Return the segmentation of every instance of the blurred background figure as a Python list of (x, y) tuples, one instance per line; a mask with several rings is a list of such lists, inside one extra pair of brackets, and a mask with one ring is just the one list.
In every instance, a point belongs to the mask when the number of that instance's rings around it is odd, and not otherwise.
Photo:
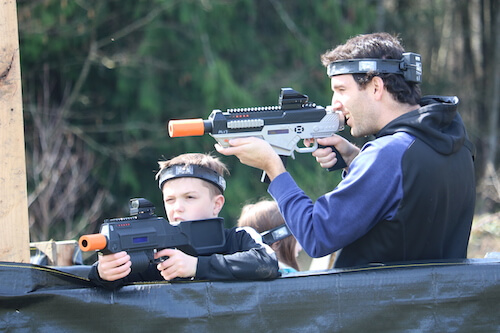
[[(257, 232), (262, 233), (285, 224), (285, 222), (279, 210), (276, 202), (271, 200), (262, 200), (256, 203), (245, 205), (242, 209), (238, 224), (239, 227), (253, 227)], [(271, 244), (271, 248), (275, 251), (279, 264), (280, 271), (283, 273), (295, 272), (300, 270), (297, 258), (302, 248), (293, 235), (291, 235), (283, 239), (277, 241)]]

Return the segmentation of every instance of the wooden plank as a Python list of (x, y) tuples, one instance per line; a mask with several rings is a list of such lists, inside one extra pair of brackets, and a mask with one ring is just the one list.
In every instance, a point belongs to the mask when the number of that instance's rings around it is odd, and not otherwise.
[(30, 257), (29, 240), (29, 230), (27, 197), (24, 132), (23, 124), (22, 91), (20, 68), (18, 28), (16, 2), (15, 0), (5, 0), (0, 3), (0, 147), (1, 156), (0, 165), (0, 261), (29, 262)]
[(57, 241), (49, 240), (51, 241), (39, 242), (34, 242), (30, 243), (30, 248), (35, 248), (42, 252), (47, 256), (48, 264), (50, 266), (70, 266), (74, 264), (74, 259), (75, 253), (78, 249), (78, 242), (74, 240), (61, 241)]

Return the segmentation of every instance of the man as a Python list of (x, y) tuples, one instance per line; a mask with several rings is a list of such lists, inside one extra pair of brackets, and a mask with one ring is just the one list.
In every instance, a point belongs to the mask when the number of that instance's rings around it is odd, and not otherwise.
[[(156, 259), (163, 257), (167, 259), (157, 264), (151, 263), (145, 272), (131, 272), (131, 256), (124, 251), (100, 256), (98, 261), (92, 268), (88, 278), (96, 285), (111, 289), (117, 288), (129, 282), (171, 280), (177, 278), (191, 278), (201, 280), (248, 280), (271, 279), (279, 276), (277, 260), (274, 253), (268, 253), (264, 245), (255, 240), (247, 229), (233, 228), (225, 230), (226, 245), (223, 251), (211, 255), (194, 257), (179, 250), (170, 248), (159, 250), (155, 255)], [(156, 177), (163, 195), (164, 206), (169, 222), (174, 225), (191, 220), (199, 220), (217, 217), (225, 202), (224, 192), (226, 185), (223, 175), (228, 172), (226, 167), (219, 159), (207, 154), (190, 153), (180, 155), (167, 161), (159, 162), (160, 170)]]
[[(414, 54), (406, 54), (397, 38), (386, 33), (376, 33), (357, 36), (323, 55), (322, 60), (331, 79), (333, 109), (342, 111), (353, 136), (360, 137), (374, 134), (376, 138), (360, 149), (338, 136), (316, 140), (323, 146), (335, 146), (347, 164), (341, 181), (335, 189), (312, 202), (297, 185), (285, 168), (279, 157), (265, 141), (255, 138), (242, 138), (231, 140), (229, 148), (215, 147), (222, 155), (236, 155), (242, 163), (264, 170), (271, 180), (268, 191), (278, 203), (287, 224), (306, 252), (313, 257), (320, 257), (339, 250), (334, 267), (340, 267), (404, 261), (465, 258), (475, 203), (475, 187), (472, 145), (468, 139), (464, 125), (457, 111), (458, 97), (420, 97), (419, 85), (421, 72), (420, 56)], [(316, 150), (313, 154), (322, 167), (330, 168), (338, 161), (330, 147)]]

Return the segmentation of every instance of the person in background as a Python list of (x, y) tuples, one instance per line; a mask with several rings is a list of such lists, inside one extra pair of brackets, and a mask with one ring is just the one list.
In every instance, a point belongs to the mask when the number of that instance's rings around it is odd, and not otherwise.
[[(243, 207), (238, 222), (238, 227), (250, 227), (261, 233), (283, 225), (285, 222), (279, 211), (277, 203), (272, 200), (262, 200), (253, 204), (248, 204)], [(293, 235), (289, 235), (288, 237), (275, 242), (270, 245), (275, 252), (279, 263), (280, 271), (283, 273), (296, 272), (300, 270), (297, 259), (298, 255), (302, 248)]]

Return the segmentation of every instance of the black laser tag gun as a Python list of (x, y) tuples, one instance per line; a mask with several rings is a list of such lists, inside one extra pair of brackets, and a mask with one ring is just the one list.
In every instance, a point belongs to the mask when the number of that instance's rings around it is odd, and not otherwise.
[(168, 221), (154, 214), (155, 208), (152, 203), (143, 198), (130, 199), (130, 217), (106, 219), (100, 229), (100, 233), (80, 236), (79, 244), (81, 251), (90, 251), (97, 250), (105, 254), (125, 251), (130, 255), (132, 264), (132, 271), (137, 272), (144, 271), (150, 263), (159, 262), (154, 260), (154, 251), (166, 248), (176, 248), (192, 256), (209, 255), (222, 252), (226, 242), (224, 229), (223, 218), (213, 218), (204, 220), (184, 221), (176, 226), (171, 225)]
[[(220, 110), (213, 110), (206, 121), (200, 118), (195, 119), (171, 120), (168, 125), (168, 129), (170, 137), (199, 136), (209, 133), (222, 147), (229, 147), (228, 141), (233, 138), (254, 136), (266, 140), (282, 158), (283, 162), (286, 163), (286, 158), (290, 156), (294, 159), (294, 152), (307, 153), (323, 147), (318, 145), (315, 141), (312, 147), (298, 147), (298, 142), (303, 139), (328, 137), (344, 129), (344, 117), (340, 111), (333, 111), (330, 106), (326, 108), (308, 102), (308, 97), (290, 88), (281, 88), (278, 106), (273, 106), (229, 109), (224, 112)], [(329, 171), (346, 167), (344, 160), (335, 148), (330, 147), (336, 152), (338, 161)]]

